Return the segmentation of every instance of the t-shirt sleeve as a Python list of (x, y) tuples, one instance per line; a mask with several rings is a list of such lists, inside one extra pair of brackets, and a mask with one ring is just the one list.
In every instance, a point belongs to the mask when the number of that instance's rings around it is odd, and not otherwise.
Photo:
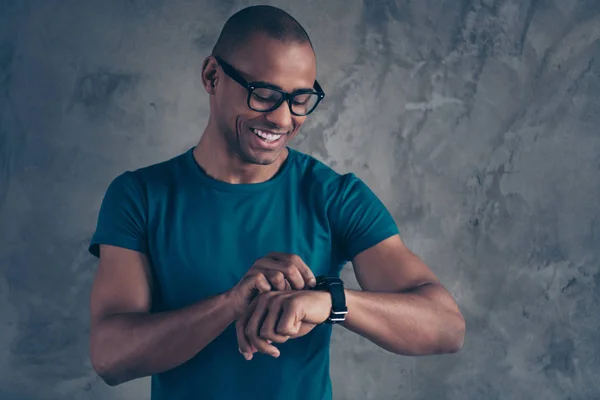
[(350, 173), (342, 176), (336, 199), (333, 203), (333, 209), (330, 210), (334, 234), (339, 243), (344, 261), (351, 261), (357, 255), (363, 251), (394, 235), (399, 234), (399, 230), (395, 221), (386, 207), (370, 188), (359, 178)]
[(146, 225), (145, 198), (134, 173), (129, 170), (115, 178), (109, 186), (104, 196), (99, 212), (96, 229), (89, 246), (89, 252), (96, 257), (100, 256), (100, 245), (104, 244), (116, 246), (140, 252), (147, 253), (147, 234)]

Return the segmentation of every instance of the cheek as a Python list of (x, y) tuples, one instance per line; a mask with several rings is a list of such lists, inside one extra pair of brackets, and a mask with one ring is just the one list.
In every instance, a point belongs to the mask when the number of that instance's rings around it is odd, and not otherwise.
[(248, 108), (246, 98), (247, 94), (241, 92), (229, 87), (223, 87), (221, 92), (218, 94), (217, 101), (219, 110), (219, 114), (223, 117), (223, 120), (228, 121), (229, 125), (235, 122), (236, 116), (247, 113)]
[(243, 113), (243, 108), (241, 111), (238, 105), (234, 105), (232, 101), (229, 101), (226, 99), (219, 104), (219, 111), (220, 129), (224, 130), (230, 135), (237, 135), (238, 128), (242, 128), (240, 123), (247, 119)]
[(293, 121), (293, 130), (291, 136), (290, 134), (290, 138), (294, 137), (298, 132), (306, 120), (306, 117), (295, 117), (297, 118), (293, 118), (292, 123)]

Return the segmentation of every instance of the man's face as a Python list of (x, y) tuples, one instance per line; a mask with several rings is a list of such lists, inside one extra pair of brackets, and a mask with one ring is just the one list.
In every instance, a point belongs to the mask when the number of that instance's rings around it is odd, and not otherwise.
[[(218, 81), (213, 104), (213, 114), (229, 148), (238, 154), (243, 162), (253, 164), (268, 165), (276, 161), (289, 142), (294, 137), (305, 120), (307, 116), (296, 116), (290, 112), (289, 103), (286, 101), (273, 111), (265, 112), (254, 111), (248, 105), (248, 92), (245, 88), (225, 74), (222, 69), (218, 69), (217, 74)], [(233, 56), (226, 60), (247, 82), (265, 82), (287, 92), (293, 92), (300, 89), (312, 89), (316, 78), (316, 62), (314, 52), (309, 44), (286, 43), (261, 35), (256, 35), (247, 45), (235, 51)]]

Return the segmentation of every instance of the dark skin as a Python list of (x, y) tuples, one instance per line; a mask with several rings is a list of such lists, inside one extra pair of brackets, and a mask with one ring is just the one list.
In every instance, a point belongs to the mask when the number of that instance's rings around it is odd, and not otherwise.
[[(295, 136), (307, 118), (293, 115), (285, 103), (274, 111), (267, 113), (253, 111), (247, 105), (247, 90), (224, 74), (214, 57), (209, 57), (204, 61), (202, 78), (205, 89), (210, 94), (211, 116), (203, 135), (194, 152), (197, 161), (207, 174), (219, 180), (231, 183), (254, 183), (266, 181), (276, 174), (288, 155), (286, 147)], [(300, 89), (312, 89), (316, 76), (316, 59), (312, 49), (308, 43), (291, 43), (281, 42), (263, 35), (256, 35), (249, 46), (241, 48), (235, 52), (235, 66), (247, 81), (262, 81), (272, 83), (289, 92)], [(263, 151), (253, 146), (250, 127), (269, 130), (278, 133), (285, 133), (285, 139), (276, 150)]]
[[(314, 285), (314, 276), (308, 267), (295, 255), (272, 253), (256, 261), (237, 285), (226, 292), (190, 305), (182, 309), (159, 313), (151, 313), (154, 285), (148, 256), (138, 252), (110, 245), (101, 245), (99, 265), (94, 280), (90, 301), (90, 356), (94, 369), (107, 384), (114, 386), (134, 379), (167, 371), (187, 361), (199, 352), (241, 316), (257, 293), (278, 290), (299, 290)], [(206, 128), (194, 152), (197, 162), (210, 175), (217, 179), (233, 183), (253, 183), (268, 180), (276, 173), (289, 154), (285, 146), (295, 135), (306, 118), (291, 115), (289, 108), (281, 107), (267, 114), (249, 110), (246, 104), (247, 91), (223, 74), (213, 57), (208, 57), (203, 64), (202, 81), (210, 97), (211, 114)], [(269, 80), (287, 90), (312, 87), (316, 74), (314, 55), (310, 46), (303, 44), (286, 44), (258, 35), (234, 56), (236, 65), (248, 80)], [(279, 148), (271, 151), (258, 151), (244, 135), (248, 126), (286, 133), (285, 139)]]
[[(465, 322), (453, 298), (427, 266), (405, 246), (397, 235), (360, 254), (352, 260), (359, 283), (363, 291), (346, 291), (349, 313), (344, 326), (397, 354), (418, 355), (454, 352), (461, 348), (464, 340)], [(199, 148), (195, 159), (215, 178), (233, 183), (261, 182), (273, 176), (287, 156), (284, 146), (295, 136), (306, 117), (297, 117), (291, 114), (285, 104), (271, 113), (256, 113), (247, 107), (245, 89), (224, 75), (213, 59), (206, 60), (204, 79), (206, 89), (212, 94), (211, 106), (223, 112), (215, 115), (214, 130), (207, 131), (206, 141), (212, 145)], [(301, 291), (281, 291), (274, 287), (272, 291), (263, 293), (254, 300), (236, 323), (238, 343), (241, 352), (248, 361), (256, 351), (276, 357), (280, 354), (275, 344), (305, 335), (328, 317), (332, 300), (326, 293)], [(316, 63), (312, 48), (307, 44), (284, 44), (265, 37), (257, 37), (258, 47), (236, 54), (236, 68), (243, 72), (245, 80), (264, 81), (275, 84), (287, 91), (311, 87), (316, 77)], [(256, 152), (247, 142), (248, 126), (265, 128), (288, 133), (287, 139), (278, 152)], [(226, 150), (220, 154), (214, 154), (211, 140), (227, 143)], [(223, 93), (217, 88), (211, 91), (212, 83), (221, 81)], [(209, 160), (221, 167), (211, 171)]]
[[(343, 326), (375, 343), (384, 349), (396, 354), (415, 356), (458, 352), (462, 348), (465, 332), (465, 322), (451, 294), (446, 290), (426, 264), (407, 248), (397, 234), (356, 255), (352, 262), (361, 291), (345, 290), (348, 313)], [(277, 358), (280, 354), (275, 344), (305, 335), (327, 318), (331, 307), (331, 297), (327, 292), (303, 291), (271, 291), (260, 294), (236, 322), (237, 335), (240, 350), (249, 361), (253, 353), (260, 352)]]
[[(170, 312), (150, 313), (154, 284), (148, 259), (144, 254), (114, 246), (102, 245), (99, 265), (92, 289), (90, 309), (90, 357), (95, 370), (110, 386), (169, 370), (189, 360), (225, 330), (231, 323), (236, 322), (240, 350), (248, 360), (258, 351), (277, 357), (280, 351), (273, 344), (304, 335), (326, 318), (331, 307), (331, 300), (327, 293), (302, 290), (314, 285), (314, 275), (299, 257), (292, 254), (272, 253), (256, 261), (237, 285), (224, 293)], [(393, 353), (416, 355), (455, 352), (462, 346), (465, 328), (464, 320), (453, 299), (425, 264), (408, 250), (397, 235), (359, 254), (352, 260), (362, 291), (346, 291), (349, 312), (345, 326)], [(211, 114), (206, 128), (194, 152), (195, 161), (213, 178), (234, 184), (263, 182), (274, 176), (288, 156), (287, 146), (307, 118), (292, 115), (285, 103), (270, 113), (260, 113), (247, 108), (247, 91), (224, 74), (213, 57), (208, 57), (203, 64), (202, 82), (210, 97)], [(284, 43), (256, 34), (247, 44), (227, 60), (249, 81), (268, 81), (289, 92), (302, 88), (312, 88), (316, 75), (314, 52), (308, 44)], [(265, 151), (253, 145), (249, 126), (286, 134), (278, 149)], [(260, 324), (269, 309), (272, 315)]]

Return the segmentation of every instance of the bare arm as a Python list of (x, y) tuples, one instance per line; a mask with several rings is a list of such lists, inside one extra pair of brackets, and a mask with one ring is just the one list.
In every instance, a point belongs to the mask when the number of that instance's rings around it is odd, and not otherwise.
[(106, 383), (112, 386), (134, 379), (159, 373), (173, 368), (189, 360), (225, 330), (237, 318), (238, 310), (233, 306), (231, 297), (226, 293), (206, 299), (179, 310), (154, 314), (150, 313), (153, 285), (147, 258), (141, 253), (113, 246), (102, 245), (99, 267), (93, 284), (91, 299), (90, 356), (93, 367)]
[(465, 333), (465, 322), (451, 294), (443, 287), (430, 269), (414, 254), (405, 246), (397, 234), (354, 257), (353, 263), (358, 282), (364, 291), (346, 290), (348, 313), (344, 326), (391, 352), (404, 355), (424, 355), (456, 352), (462, 347)]

